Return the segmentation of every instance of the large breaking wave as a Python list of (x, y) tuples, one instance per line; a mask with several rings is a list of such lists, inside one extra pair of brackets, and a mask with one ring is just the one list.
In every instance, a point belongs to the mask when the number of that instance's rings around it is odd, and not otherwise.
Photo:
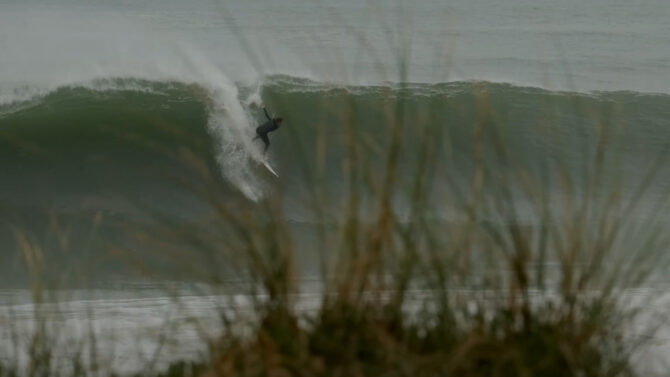
[[(257, 105), (263, 101), (287, 119), (285, 128), (273, 134), (270, 157), (288, 183), (299, 174), (298, 167), (313, 162), (317, 130), (326, 130), (327, 141), (334, 145), (341, 141), (347, 114), (354, 113), (355, 127), (380, 141), (385, 139), (383, 111), (389, 100), (401, 99), (405, 110), (406, 145), (413, 145), (412, 124), (419, 121), (445, 130), (443, 144), (455, 152), (467, 155), (483, 92), (495, 117), (508, 128), (508, 143), (531, 158), (554, 151), (579, 164), (579, 145), (591, 137), (586, 125), (604, 122), (610, 127), (627, 130), (626, 150), (641, 148), (628, 161), (632, 167), (648, 152), (670, 140), (670, 95), (629, 92), (604, 92), (582, 93), (560, 92), (501, 83), (459, 82), (432, 84), (396, 84), (365, 86), (347, 86), (288, 76), (272, 76), (254, 85), (234, 84), (219, 74), (208, 82), (154, 81), (131, 78), (100, 79), (62, 86), (24, 98), (23, 91), (0, 105), (1, 175), (6, 183), (0, 194), (7, 200), (19, 200), (38, 188), (49, 193), (35, 193), (37, 198), (128, 185), (138, 190), (159, 185), (149, 171), (169, 169), (169, 160), (137, 141), (138, 134), (145, 142), (178, 148), (184, 146), (199, 150), (216, 164), (222, 177), (249, 199), (256, 201), (263, 197), (268, 177), (258, 167), (262, 157), (260, 145), (253, 140), (254, 129), (263, 118)], [(338, 180), (338, 149), (332, 145), (329, 164), (334, 186)], [(551, 125), (552, 133), (546, 135), (545, 125)]]

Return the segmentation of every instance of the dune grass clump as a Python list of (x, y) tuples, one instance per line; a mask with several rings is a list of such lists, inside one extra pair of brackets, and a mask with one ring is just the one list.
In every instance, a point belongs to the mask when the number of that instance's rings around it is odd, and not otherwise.
[[(248, 280), (253, 309), (223, 313), (225, 331), (211, 347), (211, 359), (204, 375), (244, 376), (635, 376), (632, 360), (641, 342), (628, 331), (640, 310), (625, 293), (628, 288), (639, 287), (654, 276), (655, 268), (667, 263), (663, 252), (668, 244), (658, 220), (662, 205), (651, 212), (640, 205), (665, 157), (652, 162), (633, 189), (627, 192), (607, 175), (609, 165), (617, 161), (610, 144), (616, 131), (600, 121), (588, 131), (592, 138), (582, 152), (584, 157), (579, 172), (571, 171), (557, 156), (543, 156), (531, 162), (506, 146), (506, 129), (487, 102), (485, 86), (475, 93), (478, 114), (472, 128), (467, 162), (460, 171), (434, 172), (456, 166), (448, 164), (449, 133), (431, 123), (430, 113), (407, 114), (405, 99), (389, 88), (379, 108), (385, 137), (373, 146), (357, 120), (354, 106), (341, 115), (344, 192), (333, 193), (323, 186), (325, 172), (318, 165), (304, 164), (304, 199), (317, 219), (318, 247), (314, 250), (299, 250), (283, 204), (287, 193), (277, 189), (262, 202), (245, 206), (220, 194), (216, 176), (204, 168), (196, 169), (201, 175), (192, 190), (214, 210), (210, 221), (220, 242), (210, 242), (211, 233), (189, 233), (190, 244), (211, 247), (229, 269)], [(305, 310), (298, 259), (307, 253), (321, 254), (321, 289), (309, 293), (319, 304)], [(410, 128), (419, 146), (408, 148), (404, 138)], [(437, 203), (451, 215), (439, 220), (432, 210)], [(185, 163), (203, 167), (191, 153), (183, 153)], [(325, 154), (322, 136), (317, 132), (317, 155)], [(212, 281), (226, 286), (209, 263)], [(337, 101), (324, 98), (324, 108)]]

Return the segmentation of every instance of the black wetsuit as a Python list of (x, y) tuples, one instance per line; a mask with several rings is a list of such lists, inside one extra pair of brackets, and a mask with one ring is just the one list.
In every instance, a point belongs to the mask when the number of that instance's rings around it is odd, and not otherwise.
[(257, 127), (256, 130), (257, 136), (253, 139), (259, 138), (263, 141), (265, 145), (264, 152), (266, 152), (270, 145), (270, 142), (267, 134), (279, 128), (279, 123), (274, 119), (270, 117), (266, 109), (263, 108), (265, 115), (268, 120), (267, 122)]

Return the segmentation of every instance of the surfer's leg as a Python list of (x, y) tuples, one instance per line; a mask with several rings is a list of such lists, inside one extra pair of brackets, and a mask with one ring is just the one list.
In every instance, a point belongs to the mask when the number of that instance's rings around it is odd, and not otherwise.
[(270, 142), (268, 137), (267, 134), (259, 134), (258, 137), (260, 137), (262, 141), (263, 141), (265, 145), (264, 149), (264, 153), (267, 152), (268, 149), (270, 145)]

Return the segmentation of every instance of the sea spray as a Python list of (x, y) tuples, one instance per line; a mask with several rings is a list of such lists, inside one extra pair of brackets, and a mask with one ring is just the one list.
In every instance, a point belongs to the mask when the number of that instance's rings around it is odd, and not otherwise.
[[(218, 147), (217, 160), (221, 168), (221, 173), (248, 198), (254, 201), (261, 199), (263, 195), (262, 185), (253, 170), (251, 164), (263, 161), (263, 157), (257, 144), (253, 142), (254, 131), (255, 127), (248, 113), (242, 105), (236, 84), (230, 80), (226, 76), (219, 68), (212, 65), (195, 51), (192, 51), (185, 56), (196, 69), (198, 84), (204, 88), (209, 98), (210, 114), (208, 127), (213, 136)], [(189, 51), (185, 46), (184, 50)]]

